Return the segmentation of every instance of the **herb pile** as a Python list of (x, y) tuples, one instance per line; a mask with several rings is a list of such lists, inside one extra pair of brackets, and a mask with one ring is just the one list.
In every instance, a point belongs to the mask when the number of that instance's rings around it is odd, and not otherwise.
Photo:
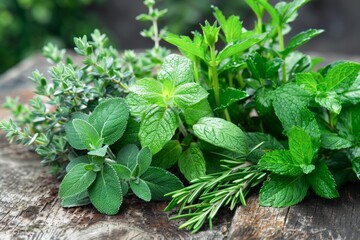
[[(144, 200), (171, 200), (165, 211), (178, 207), (179, 213), (175, 218), (188, 218), (181, 227), (197, 232), (207, 220), (211, 228), (213, 219), (222, 207), (233, 209), (239, 204), (246, 204), (245, 197), (250, 191), (260, 189), (260, 204), (264, 206), (283, 207), (300, 203), (310, 192), (327, 199), (339, 197), (338, 189), (347, 182), (360, 180), (360, 64), (347, 61), (337, 61), (323, 67), (317, 67), (322, 60), (300, 52), (296, 49), (323, 31), (312, 29), (297, 34), (286, 43), (283, 36), (291, 30), (289, 25), (297, 16), (297, 12), (308, 0), (297, 0), (270, 5), (267, 0), (245, 0), (257, 17), (253, 30), (245, 29), (237, 16), (225, 17), (219, 8), (212, 7), (217, 22), (201, 24), (202, 32), (194, 32), (192, 36), (181, 36), (159, 29), (158, 21), (167, 11), (156, 9), (154, 0), (144, 0), (149, 12), (138, 17), (142, 21), (150, 22), (151, 27), (141, 33), (154, 41), (154, 47), (142, 53), (124, 51), (120, 56), (115, 49), (107, 46), (107, 37), (96, 30), (90, 37), (75, 38), (76, 52), (83, 57), (83, 65), (76, 65), (65, 52), (50, 44), (44, 48), (44, 55), (55, 64), (49, 69), (50, 80), (35, 70), (31, 79), (35, 82), (37, 95), (30, 103), (30, 107), (20, 104), (16, 100), (8, 99), (5, 106), (13, 111), (14, 120), (0, 122), (0, 128), (6, 131), (8, 140), (31, 146), (42, 158), (42, 164), (51, 166), (53, 172), (63, 178), (59, 192), (64, 208), (92, 203), (103, 214), (117, 214), (123, 198), (129, 191)], [(182, 54), (171, 54), (169, 50), (160, 46), (161, 39), (177, 47)]]

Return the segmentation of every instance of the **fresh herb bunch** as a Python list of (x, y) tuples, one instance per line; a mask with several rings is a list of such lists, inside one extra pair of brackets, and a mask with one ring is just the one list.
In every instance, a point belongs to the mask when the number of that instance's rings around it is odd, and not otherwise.
[[(154, 8), (156, 2), (145, 0), (149, 12), (139, 16), (139, 20), (150, 21), (152, 26), (142, 34), (154, 40), (154, 47), (141, 54), (126, 50), (120, 57), (112, 47), (107, 47), (105, 36), (96, 31), (89, 42), (86, 37), (75, 39), (77, 53), (84, 57), (83, 66), (77, 66), (69, 58), (64, 61), (64, 52), (49, 44), (45, 49), (45, 55), (57, 64), (50, 70), (51, 82), (36, 71), (33, 75), (37, 95), (29, 109), (9, 99), (5, 105), (14, 112), (15, 120), (1, 122), (0, 127), (6, 131), (8, 139), (34, 146), (45, 162), (61, 172), (67, 171), (59, 190), (63, 206), (68, 207), (92, 203), (101, 213), (114, 214), (118, 212), (122, 199), (129, 189), (143, 200), (172, 198), (166, 210), (179, 206), (179, 215), (173, 218), (190, 218), (179, 227), (197, 232), (208, 219), (212, 227), (212, 221), (221, 207), (228, 206), (232, 209), (240, 203), (246, 205), (245, 196), (260, 185), (260, 204), (264, 206), (282, 207), (297, 204), (309, 194), (309, 189), (319, 196), (329, 199), (339, 197), (338, 188), (349, 181), (360, 180), (359, 132), (360, 120), (360, 64), (346, 61), (338, 61), (321, 68), (316, 67), (322, 61), (297, 51), (299, 47), (323, 31), (312, 29), (297, 34), (285, 45), (284, 36), (290, 29), (289, 25), (297, 16), (297, 10), (309, 0), (296, 0), (289, 2), (280, 2), (273, 6), (266, 0), (245, 0), (257, 17), (253, 30), (245, 29), (237, 16), (225, 17), (219, 8), (213, 7), (216, 22), (201, 24), (202, 32), (194, 32), (192, 37), (160, 32), (156, 21), (166, 12)], [(175, 45), (183, 55), (169, 53), (167, 49), (160, 47), (161, 39)], [(185, 188), (177, 177), (189, 183)]]

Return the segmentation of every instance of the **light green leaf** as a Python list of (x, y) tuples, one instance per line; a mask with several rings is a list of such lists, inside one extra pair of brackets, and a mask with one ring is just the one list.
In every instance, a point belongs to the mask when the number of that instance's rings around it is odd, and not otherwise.
[(290, 129), (288, 133), (289, 141), (289, 147), (291, 155), (295, 162), (299, 163), (300, 164), (310, 165), (312, 163), (313, 155), (314, 155), (313, 150), (312, 142), (310, 137), (302, 128), (295, 126), (294, 127)]
[(89, 198), (87, 190), (83, 192), (73, 196), (62, 199), (61, 204), (61, 206), (65, 208), (76, 207), (87, 205), (91, 203)]
[[(66, 123), (65, 126), (66, 137), (70, 145), (74, 148), (80, 150), (84, 150), (86, 149), (86, 145), (82, 142), (78, 134), (73, 125), (72, 121), (70, 121)], [(77, 113), (74, 113), (72, 116), (72, 120), (75, 119), (81, 119), (87, 121), (88, 121), (89, 116), (83, 113), (79, 113), (81, 112)]]
[(201, 118), (206, 117), (211, 117), (213, 116), (213, 112), (211, 108), (207, 99), (204, 99), (196, 104), (195, 104), (184, 109), (182, 109), (184, 114), (186, 123), (189, 125), (193, 125), (197, 123)]
[(141, 177), (141, 179), (145, 181), (149, 188), (151, 192), (151, 199), (154, 200), (168, 200), (172, 198), (170, 196), (166, 197), (164, 195), (170, 192), (172, 192), (184, 187), (181, 181), (174, 175), (167, 171), (163, 169), (155, 167), (150, 167)]
[(153, 161), (152, 159), (151, 165), (155, 167), (159, 167), (165, 169), (167, 169), (173, 166), (178, 160), (182, 152), (182, 148), (179, 141), (177, 140), (170, 140), (163, 148), (163, 149), (153, 156)]
[(174, 103), (179, 107), (183, 109), (185, 109), (190, 106), (194, 105), (207, 98), (208, 94), (208, 93), (202, 86), (197, 83), (187, 83), (179, 85), (174, 91), (174, 95), (173, 93), (174, 99)]
[(83, 163), (80, 163), (75, 166), (67, 173), (62, 181), (62, 182), (59, 189), (59, 194), (60, 198), (65, 198), (73, 196), (81, 193), (88, 189), (88, 188), (94, 181), (96, 177), (96, 173), (91, 170), (87, 170), (87, 167), (92, 165)]
[(88, 155), (103, 157), (105, 157), (106, 154), (109, 146), (107, 145), (106, 145), (101, 148), (93, 150), (88, 152)]
[(205, 175), (206, 173), (206, 165), (204, 157), (201, 150), (200, 149), (195, 143), (192, 143), (188, 149), (181, 154), (178, 162), (179, 168), (181, 172), (185, 177), (188, 181), (198, 178)]
[(137, 182), (133, 181), (130, 181), (130, 187), (134, 194), (141, 199), (148, 202), (149, 201), (151, 200), (151, 192), (146, 182), (141, 179), (138, 179)]
[(356, 79), (358, 77), (360, 69), (360, 64), (353, 62), (345, 62), (336, 65), (330, 69), (328, 73), (326, 75), (323, 83), (325, 91), (331, 91), (333, 90), (337, 92), (342, 92), (349, 88)]
[(165, 104), (163, 98), (164, 86), (160, 81), (150, 78), (144, 78), (146, 79), (137, 80), (135, 84), (130, 87), (130, 91), (140, 96), (144, 99), (149, 103), (152, 104), (156, 104), (161, 106), (165, 106)]
[(150, 149), (147, 147), (145, 147), (140, 150), (137, 156), (137, 158), (136, 160), (139, 167), (139, 175), (143, 174), (150, 166), (152, 159), (152, 155)]
[(235, 41), (240, 39), (242, 34), (242, 24), (238, 16), (231, 15), (228, 19), (226, 19), (221, 11), (217, 7), (213, 7), (214, 11), (214, 13), (213, 13), (215, 17), (219, 23), (224, 34), (226, 39), (226, 43), (234, 42)]
[(81, 119), (75, 119), (71, 121), (75, 130), (78, 134), (79, 138), (83, 145), (85, 145), (87, 150), (93, 150), (101, 147), (102, 143), (102, 139), (100, 138), (99, 134), (93, 126), (89, 123)]
[(316, 166), (316, 167), (315, 171), (314, 171), (307, 176), (307, 179), (310, 184), (317, 195), (321, 197), (330, 199), (333, 198), (339, 197), (339, 194), (336, 188), (335, 180), (334, 179), (326, 164), (322, 161), (320, 161)]
[(239, 127), (232, 123), (220, 118), (208, 117), (204, 117), (198, 121), (198, 123), (193, 126), (194, 134), (199, 138), (204, 141), (214, 145), (218, 147), (224, 148), (228, 150), (236, 152), (245, 156), (248, 152), (246, 141), (246, 136)]
[(162, 81), (164, 81), (167, 79), (172, 81), (174, 87), (184, 83), (194, 82), (194, 74), (193, 65), (191, 61), (185, 57), (180, 55), (174, 54), (169, 54), (164, 60), (160, 70), (158, 74), (158, 79)]
[(280, 53), (286, 56), (300, 46), (306, 43), (310, 40), (323, 32), (324, 32), (324, 30), (311, 29), (304, 31), (291, 38), (285, 50)]
[(132, 170), (133, 170), (137, 163), (137, 161), (136, 161), (139, 150), (137, 146), (133, 144), (128, 144), (121, 148), (117, 154), (116, 159), (117, 163), (121, 164), (125, 166), (126, 166)]
[(307, 172), (308, 169), (303, 167), (306, 166), (310, 166), (306, 164), (301, 162), (296, 161), (291, 155), (290, 151), (284, 150), (273, 150), (273, 151), (266, 153), (260, 160), (258, 164), (260, 167), (272, 172), (280, 175), (291, 176), (300, 176), (304, 174), (304, 170)]
[(227, 44), (225, 48), (222, 49), (217, 56), (217, 61), (220, 62), (225, 59), (232, 56), (240, 53), (246, 50), (254, 45), (259, 42), (263, 40), (265, 36), (265, 34), (260, 34), (262, 35), (255, 35), (250, 38), (249, 38), (231, 43)]
[(171, 139), (175, 132), (178, 126), (178, 117), (176, 113), (172, 109), (168, 108), (161, 108), (157, 106), (153, 106), (153, 107), (149, 109), (145, 114), (146, 116), (141, 123), (139, 135), (140, 140), (142, 147), (149, 147), (154, 154), (161, 150), (164, 145)]
[(180, 36), (173, 34), (167, 34), (167, 36), (163, 39), (173, 45), (174, 45), (180, 49), (180, 51), (181, 51), (187, 54), (191, 53), (191, 54), (196, 56), (200, 58), (201, 59), (205, 60), (205, 50), (199, 45), (193, 42), (189, 37), (185, 36)]
[(75, 166), (80, 163), (90, 164), (90, 160), (88, 156), (86, 155), (82, 155), (84, 156), (80, 156), (76, 158), (69, 160), (71, 161), (67, 164), (66, 168), (66, 172), (68, 172)]
[(90, 115), (89, 119), (89, 123), (93, 125), (102, 138), (104, 138), (104, 144), (110, 145), (116, 142), (122, 135), (124, 133), (129, 115), (129, 110), (127, 104), (125, 100), (121, 98), (112, 98), (103, 101), (95, 108), (94, 112)]
[(143, 115), (151, 105), (151, 104), (142, 97), (136, 94), (130, 92), (127, 96), (126, 99), (126, 101), (130, 110), (131, 115), (138, 118), (142, 118)]
[(308, 184), (304, 177), (299, 176), (297, 177), (290, 177), (273, 174), (271, 174), (269, 179), (263, 185), (260, 191), (260, 206), (282, 207), (291, 206), (296, 204), (302, 201), (306, 195), (308, 190), (309, 185)]
[(306, 90), (307, 90), (315, 94), (318, 91), (317, 88), (318, 83), (315, 77), (315, 73), (311, 72), (307, 72), (305, 73), (300, 73), (296, 74), (296, 81), (297, 85), (298, 85)]
[(109, 164), (105, 164), (101, 172), (99, 172), (94, 183), (90, 187), (88, 191), (91, 202), (98, 211), (104, 214), (113, 215), (117, 213), (122, 203), (122, 191), (119, 179), (116, 172)]
[(117, 174), (117, 176), (120, 178), (118, 179), (126, 180), (130, 180), (131, 176), (131, 171), (127, 166), (120, 164), (111, 164), (112, 168), (114, 169)]
[(342, 108), (342, 104), (340, 98), (336, 93), (337, 92), (327, 92), (325, 93), (319, 93), (315, 98), (315, 102), (316, 102), (325, 108), (329, 110), (334, 113), (338, 114), (340, 113)]

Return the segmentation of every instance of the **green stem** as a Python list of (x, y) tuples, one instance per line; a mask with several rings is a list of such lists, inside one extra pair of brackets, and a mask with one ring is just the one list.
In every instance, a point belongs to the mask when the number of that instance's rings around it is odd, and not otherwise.
[(179, 121), (179, 129), (183, 136), (185, 137), (189, 134), (188, 133), (185, 126), (184, 125), (180, 117), (180, 116), (178, 117)]
[(213, 90), (214, 90), (216, 106), (219, 106), (220, 104), (220, 95), (219, 82), (217, 70), (216, 55), (215, 50), (215, 46), (210, 46), (210, 50), (211, 60), (210, 64), (212, 79)]
[[(284, 49), (284, 39), (282, 29), (281, 27), (278, 27), (278, 35), (279, 47), (279, 51), (283, 51)], [(287, 81), (286, 68), (285, 57), (283, 57), (284, 63), (282, 65), (282, 79), (285, 84)]]
[(257, 33), (261, 34), (262, 32), (262, 23), (263, 25), (262, 21), (262, 17), (258, 16), (257, 17)]
[(193, 60), (193, 66), (195, 77), (196, 84), (197, 83), (199, 83), (199, 77), (198, 64), (198, 60), (197, 58), (194, 62)]

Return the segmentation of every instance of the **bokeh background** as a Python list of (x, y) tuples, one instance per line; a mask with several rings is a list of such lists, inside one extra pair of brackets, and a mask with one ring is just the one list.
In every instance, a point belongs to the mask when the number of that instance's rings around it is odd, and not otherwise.
[[(0, 74), (31, 54), (40, 51), (43, 45), (50, 41), (55, 43), (62, 47), (73, 48), (73, 37), (88, 34), (96, 27), (109, 35), (112, 44), (119, 50), (130, 49), (142, 49), (153, 45), (148, 40), (141, 37), (139, 33), (146, 25), (135, 20), (136, 15), (147, 11), (141, 0), (0, 0)], [(293, 34), (309, 28), (318, 28), (327, 30), (323, 34), (313, 40), (302, 49), (313, 52), (320, 52), (354, 55), (360, 55), (360, 20), (359, 16), (360, 0), (313, 0), (299, 12), (300, 18), (292, 24)], [(210, 5), (217, 5), (226, 15), (239, 14), (247, 27), (251, 27), (254, 19), (253, 15), (242, 0), (158, 0), (158, 8), (168, 8), (168, 14), (159, 24), (163, 26), (167, 25), (169, 31), (179, 34), (188, 34), (193, 30), (199, 28), (198, 23), (203, 23), (205, 19), (212, 19)]]

